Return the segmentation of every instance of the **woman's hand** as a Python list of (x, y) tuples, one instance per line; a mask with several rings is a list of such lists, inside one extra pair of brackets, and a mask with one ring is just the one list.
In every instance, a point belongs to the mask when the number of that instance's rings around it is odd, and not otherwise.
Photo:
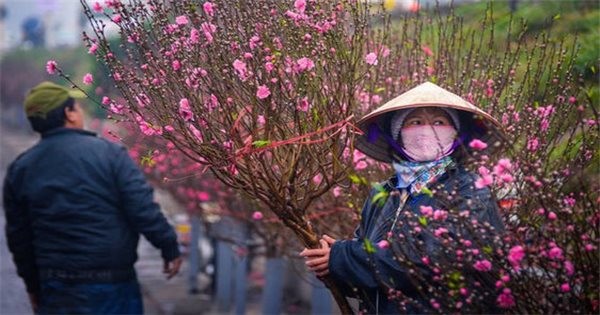
[(336, 240), (332, 238), (327, 235), (323, 235), (323, 238), (320, 240), (321, 248), (317, 249), (311, 249), (305, 248), (299, 255), (306, 258), (306, 264), (309, 270), (313, 271), (316, 275), (320, 277), (325, 276), (329, 273), (329, 266), (330, 247)]

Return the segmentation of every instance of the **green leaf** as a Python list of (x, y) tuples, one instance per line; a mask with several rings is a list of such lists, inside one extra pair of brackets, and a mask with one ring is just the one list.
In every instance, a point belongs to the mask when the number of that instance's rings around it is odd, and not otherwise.
[(378, 93), (382, 92), (386, 90), (384, 87), (379, 87), (375, 89), (374, 93)]
[(387, 191), (383, 190), (375, 194), (373, 198), (373, 203), (378, 203), (379, 206), (383, 206), (385, 203), (389, 194)]
[(423, 216), (420, 216), (418, 220), (421, 225), (425, 227), (426, 227), (428, 223), (427, 222), (427, 218)]
[(146, 166), (150, 167), (154, 166), (156, 162), (153, 158), (153, 153), (151, 150), (147, 152), (146, 155), (142, 156), (140, 160), (140, 165), (142, 166)]
[(433, 192), (429, 189), (426, 187), (422, 187), (421, 189), (421, 193), (426, 195), (430, 197), (433, 197)]
[(368, 254), (372, 254), (376, 252), (376, 249), (372, 242), (368, 239), (365, 239), (364, 242), (364, 246), (363, 246), (365, 250)]
[(254, 147), (259, 148), (264, 147), (270, 144), (270, 141), (268, 140), (257, 140), (252, 143)]
[(483, 247), (482, 248), (483, 252), (489, 255), (490, 254), (494, 251), (493, 250), (491, 246), (487, 245)]
[(354, 174), (351, 174), (348, 176), (349, 178), (352, 182), (352, 183), (356, 184), (360, 184), (361, 182), (360, 177), (358, 175)]
[(561, 18), (561, 15), (560, 14), (556, 14), (553, 18), (553, 20), (557, 20)]

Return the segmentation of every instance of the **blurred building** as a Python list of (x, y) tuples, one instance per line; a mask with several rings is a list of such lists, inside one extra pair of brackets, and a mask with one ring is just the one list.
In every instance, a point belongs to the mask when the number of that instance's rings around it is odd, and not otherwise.
[(54, 48), (64, 46), (81, 45), (82, 17), (81, 4), (76, 0), (0, 0), (2, 11), (0, 22), (0, 53), (7, 50), (18, 47), (41, 47)]

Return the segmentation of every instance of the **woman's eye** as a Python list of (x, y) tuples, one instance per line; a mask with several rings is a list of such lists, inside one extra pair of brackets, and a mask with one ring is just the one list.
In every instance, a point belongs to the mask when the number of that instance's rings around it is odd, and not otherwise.
[(442, 120), (435, 120), (433, 123), (433, 125), (447, 125), (448, 123)]
[(421, 125), (421, 121), (419, 120), (412, 120), (408, 122), (408, 125)]

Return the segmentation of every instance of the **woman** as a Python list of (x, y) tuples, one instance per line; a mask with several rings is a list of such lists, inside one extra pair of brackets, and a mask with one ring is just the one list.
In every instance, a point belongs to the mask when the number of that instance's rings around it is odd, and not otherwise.
[[(456, 253), (446, 250), (451, 239), (481, 247), (492, 243), (496, 234), (504, 229), (495, 201), (489, 189), (475, 187), (476, 176), (464, 168), (463, 163), (471, 153), (464, 144), (476, 138), (483, 139), (492, 144), (501, 139), (500, 126), (492, 117), (458, 96), (431, 83), (427, 82), (399, 96), (364, 117), (358, 124), (366, 133), (357, 139), (356, 147), (374, 159), (392, 164), (396, 175), (372, 190), (363, 208), (361, 220), (353, 239), (337, 241), (325, 234), (321, 241), (322, 249), (306, 249), (299, 254), (306, 258), (306, 265), (319, 276), (330, 275), (349, 295), (360, 298), (362, 312), (384, 314), (405, 312), (412, 313), (426, 313), (440, 309), (439, 303), (428, 295), (427, 288), (437, 275), (434, 267), (437, 263), (451, 265), (457, 260)], [(457, 223), (459, 213), (476, 227), (486, 229), (486, 233), (476, 235), (471, 228)], [(490, 283), (478, 278), (478, 290), (489, 289)], [(493, 303), (482, 298), (476, 302), (489, 304), (488, 312), (495, 311)], [(468, 272), (460, 275), (468, 276)]]

